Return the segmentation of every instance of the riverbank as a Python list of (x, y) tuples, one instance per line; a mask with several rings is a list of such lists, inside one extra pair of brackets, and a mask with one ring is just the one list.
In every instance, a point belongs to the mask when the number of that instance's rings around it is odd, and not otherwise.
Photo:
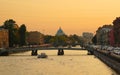
[(113, 53), (112, 55), (104, 52), (95, 50), (94, 53), (95, 56), (97, 57), (106, 64), (113, 69), (118, 73), (120, 74), (120, 62), (118, 61), (120, 61), (118, 57), (117, 56), (113, 56)]

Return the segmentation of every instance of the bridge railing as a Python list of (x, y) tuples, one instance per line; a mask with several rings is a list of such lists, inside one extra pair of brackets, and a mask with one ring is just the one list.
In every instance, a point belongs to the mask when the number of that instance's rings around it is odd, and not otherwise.
[(87, 49), (77, 48), (70, 48), (58, 47), (23, 47), (19, 48), (11, 48), (7, 50), (12, 51), (19, 51), (26, 50), (24, 51), (37, 50), (56, 50), (60, 49), (69, 50), (85, 50)]

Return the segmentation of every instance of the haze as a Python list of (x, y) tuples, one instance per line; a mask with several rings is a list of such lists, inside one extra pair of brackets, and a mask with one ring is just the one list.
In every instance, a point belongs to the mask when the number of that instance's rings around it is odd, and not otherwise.
[(120, 0), (0, 0), (0, 24), (2, 25), (4, 21), (8, 19), (12, 19), (15, 20), (18, 25), (24, 24), (27, 26), (27, 30), (30, 31), (40, 31), (41, 33), (53, 35), (55, 34), (59, 27), (61, 27), (66, 34), (76, 34), (81, 35), (83, 31), (84, 32), (90, 32), (94, 33), (97, 29), (99, 27), (105, 24), (111, 24), (115, 18), (120, 16)]

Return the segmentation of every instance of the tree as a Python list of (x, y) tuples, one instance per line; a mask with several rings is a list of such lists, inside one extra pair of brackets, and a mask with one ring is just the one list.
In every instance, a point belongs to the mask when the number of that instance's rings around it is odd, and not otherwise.
[(120, 35), (120, 17), (117, 17), (113, 22), (114, 35), (115, 40), (114, 38), (115, 42), (115, 44), (118, 44), (116, 45), (120, 44), (120, 39), (119, 41)]
[(75, 45), (75, 41), (76, 41), (73, 37), (73, 35), (70, 35), (69, 37), (70, 45), (73, 45), (71, 46)]
[(84, 37), (82, 36), (80, 36), (79, 39), (79, 43), (81, 47), (84, 47), (86, 43), (86, 41)]
[(53, 41), (53, 46), (57, 47), (58, 46), (66, 46), (67, 44), (67, 36), (66, 35), (62, 35), (60, 36), (55, 36), (54, 39), (51, 39), (52, 43)]
[(44, 38), (44, 43), (47, 44), (51, 43), (53, 42), (49, 40), (53, 39), (53, 36), (49, 35), (45, 35)]
[(17, 23), (12, 19), (7, 20), (5, 21), (3, 26), (4, 26), (5, 29), (9, 29), (9, 30), (14, 28), (15, 23)]
[(20, 41), (19, 39), (20, 45), (21, 46), (22, 46), (26, 44), (26, 28), (25, 24), (22, 24), (19, 29), (19, 37)]
[(18, 30), (19, 28), (15, 21), (12, 19), (8, 19), (10, 20), (6, 20), (4, 23), (3, 28), (8, 29), (9, 33), (9, 47), (12, 47), (16, 44), (18, 44), (18, 37), (16, 35), (18, 34)]
[(75, 35), (70, 35), (69, 38), (70, 41), (72, 46), (75, 46), (76, 44), (80, 44), (80, 37), (78, 35), (74, 34)]
[(92, 38), (92, 42), (96, 45), (97, 43), (97, 39), (96, 35)]

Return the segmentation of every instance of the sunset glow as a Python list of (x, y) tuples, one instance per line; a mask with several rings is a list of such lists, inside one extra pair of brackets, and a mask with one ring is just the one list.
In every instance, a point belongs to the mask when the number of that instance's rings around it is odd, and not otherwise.
[(94, 33), (97, 29), (99, 27), (105, 24), (112, 24), (112, 23), (115, 18), (120, 16), (120, 0), (0, 0), (0, 24), (2, 25), (4, 21), (8, 19), (12, 19), (15, 20), (18, 25), (24, 24), (27, 26), (27, 30), (30, 31), (39, 31), (42, 33), (46, 34), (55, 35), (55, 34), (59, 27), (61, 27), (66, 34), (76, 34), (81, 35), (83, 31), (84, 32), (90, 32)]

